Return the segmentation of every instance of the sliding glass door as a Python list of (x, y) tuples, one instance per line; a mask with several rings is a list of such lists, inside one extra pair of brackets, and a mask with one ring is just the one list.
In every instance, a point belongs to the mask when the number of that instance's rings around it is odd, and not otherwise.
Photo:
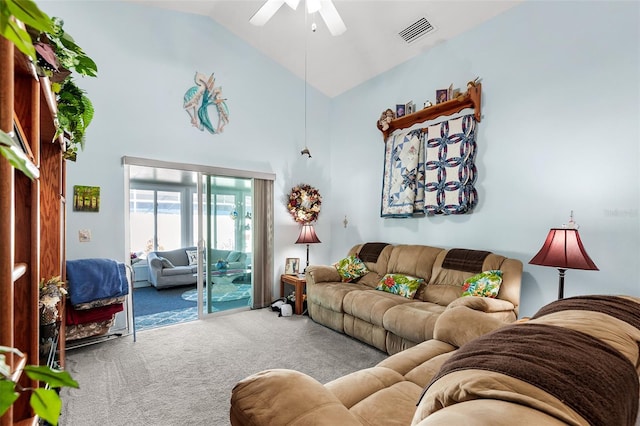
[(206, 312), (210, 313), (250, 306), (252, 299), (252, 191), (252, 179), (203, 175), (203, 186), (205, 194), (204, 207), (206, 222), (203, 227), (203, 235), (206, 246), (205, 254)]
[[(179, 322), (200, 318), (231, 309), (262, 308), (272, 301), (273, 275), (273, 174), (199, 165), (177, 163), (133, 157), (122, 157), (125, 171), (125, 231), (127, 235), (125, 250), (126, 257), (131, 256), (134, 284), (130, 305), (137, 308), (129, 314), (130, 328), (135, 330), (142, 316), (157, 326), (156, 315), (169, 311), (169, 315), (182, 318)], [(151, 303), (143, 302), (142, 293), (151, 297), (176, 295), (177, 303), (170, 306), (164, 303), (150, 309)], [(144, 303), (145, 316), (137, 306)]]

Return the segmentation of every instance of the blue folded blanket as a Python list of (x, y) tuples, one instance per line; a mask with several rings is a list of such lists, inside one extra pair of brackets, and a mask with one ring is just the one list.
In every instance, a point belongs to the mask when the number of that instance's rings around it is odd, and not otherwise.
[(91, 258), (87, 259), (68, 260), (66, 263), (66, 268), (68, 283), (68, 288), (71, 304), (75, 305), (101, 299), (122, 296), (128, 294), (129, 287), (124, 263), (120, 263), (114, 260), (108, 259)]

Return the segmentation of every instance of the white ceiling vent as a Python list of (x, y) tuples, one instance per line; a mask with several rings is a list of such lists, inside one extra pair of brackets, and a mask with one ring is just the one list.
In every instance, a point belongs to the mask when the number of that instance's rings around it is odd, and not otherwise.
[(436, 29), (427, 19), (423, 17), (418, 20), (399, 32), (400, 37), (408, 43), (411, 43), (415, 41), (425, 35), (432, 32)]

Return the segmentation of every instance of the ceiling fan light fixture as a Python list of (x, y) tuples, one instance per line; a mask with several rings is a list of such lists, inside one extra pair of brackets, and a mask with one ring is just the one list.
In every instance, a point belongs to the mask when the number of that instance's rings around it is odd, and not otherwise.
[[(332, 0), (305, 0), (307, 11), (310, 14), (319, 12), (331, 34), (334, 36), (340, 35), (346, 31), (346, 26), (340, 16)], [(300, 0), (267, 0), (250, 19), (249, 22), (254, 25), (259, 26), (265, 25), (285, 3), (295, 11), (300, 3)], [(315, 28), (312, 30), (315, 32)]]

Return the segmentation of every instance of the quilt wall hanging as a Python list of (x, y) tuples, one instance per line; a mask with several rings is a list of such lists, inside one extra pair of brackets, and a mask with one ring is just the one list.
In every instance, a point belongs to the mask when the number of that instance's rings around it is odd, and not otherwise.
[[(196, 71), (194, 78), (195, 86), (190, 87), (185, 93), (183, 101), (183, 107), (190, 116), (192, 125), (202, 131), (206, 130), (213, 134), (217, 134), (223, 132), (224, 127), (229, 123), (229, 110), (226, 103), (227, 99), (222, 97), (222, 86), (215, 87), (215, 81), (214, 74), (207, 78), (205, 74)], [(217, 121), (215, 127), (209, 115), (209, 107), (214, 105), (217, 116)]]
[(477, 193), (475, 186), (477, 170), (475, 165), (476, 147), (476, 120), (473, 110), (466, 109), (459, 113), (417, 124), (409, 128), (396, 130), (385, 139), (384, 171), (381, 204), (381, 217), (406, 217), (443, 214), (462, 214), (470, 212), (477, 203)]

